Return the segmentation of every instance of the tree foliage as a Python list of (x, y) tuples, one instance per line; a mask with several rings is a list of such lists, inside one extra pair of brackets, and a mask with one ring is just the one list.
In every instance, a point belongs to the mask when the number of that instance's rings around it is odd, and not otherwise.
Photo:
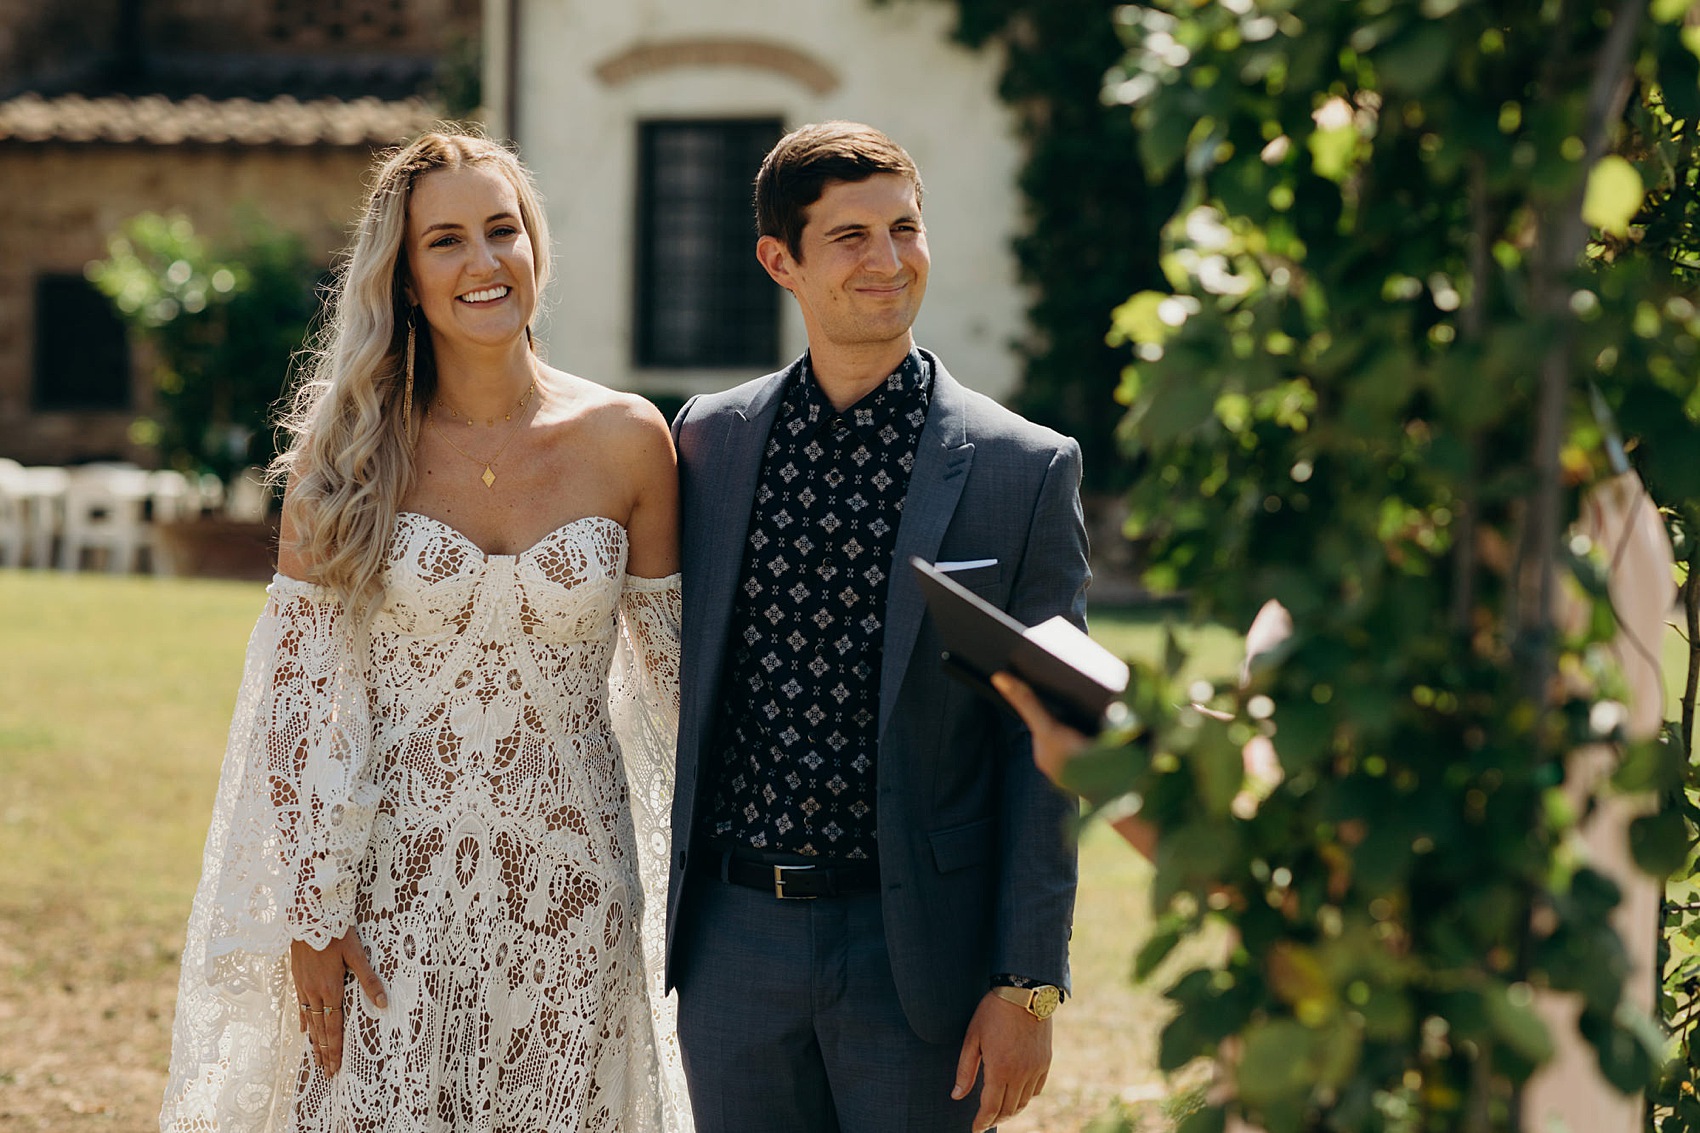
[(1124, 51), (1112, 20), (1117, 0), (957, 0), (956, 39), (973, 48), (996, 42), (1005, 57), (999, 93), (1015, 114), (1027, 152), (1019, 182), (1025, 204), (1026, 228), (1014, 245), (1022, 280), (1033, 287), (1028, 330), (1012, 339), (1024, 362), (1024, 378), (1015, 405), (1030, 417), (1076, 437), (1082, 445), (1088, 488), (1125, 487), (1131, 471), (1117, 456), (1114, 437), (1115, 412), (1107, 412), (1127, 351), (1105, 342), (1109, 311), (1133, 288), (1158, 284), (1156, 234), (1175, 199), (1175, 180), (1148, 187), (1140, 165), (1133, 124), (1124, 108), (1104, 104), (1102, 78)]
[[(1655, 1033), (1620, 1003), (1628, 958), (1607, 920), (1619, 891), (1572, 852), (1576, 813), (1558, 789), (1566, 754), (1585, 742), (1618, 740), (1608, 706), (1621, 687), (1606, 645), (1615, 627), (1602, 582), (1606, 555), (1566, 534), (1580, 491), (1610, 473), (1611, 436), (1622, 429), (1639, 472), (1689, 534), (1700, 495), (1700, 315), (1693, 301), (1700, 31), (1684, 24), (1687, 0), (1160, 0), (1119, 10), (1128, 50), (1108, 89), (1132, 110), (1141, 158), (1154, 181), (1183, 174), (1188, 188), (1164, 239), (1165, 288), (1140, 291), (1117, 310), (1114, 330), (1137, 353), (1120, 386), (1123, 452), (1142, 472), (1130, 491), (1131, 533), (1151, 538), (1152, 584), (1188, 593), (1196, 616), (1244, 626), (1267, 598), (1291, 611), (1296, 633), (1240, 687), (1174, 688), (1177, 659), (1142, 668), (1131, 703), (1146, 741), (1114, 737), (1082, 769), (1080, 784), (1096, 796), (1133, 790), (1162, 835), (1154, 894), (1165, 919), (1138, 961), (1147, 972), (1208, 917), (1230, 922), (1238, 943), (1224, 964), (1183, 974), (1168, 992), (1179, 1010), (1161, 1038), (1164, 1067), (1219, 1056), (1236, 1066), (1236, 1096), (1189, 1118), (1184, 1130), (1219, 1128), (1227, 1105), (1270, 1131), (1515, 1129), (1520, 1085), (1552, 1049), (1532, 1001), (1542, 987), (1576, 994), (1606, 1077), (1624, 1091), (1648, 1087), (1664, 1054)], [(1692, 861), (1686, 728), (1663, 744), (1629, 745), (1619, 785), (1664, 792), (1667, 807), (1636, 822), (1632, 846), (1645, 868), (1661, 876)], [(1247, 784), (1241, 752), (1256, 737), (1273, 738), (1282, 776)]]
[(158, 449), (166, 465), (188, 471), (211, 471), (225, 478), (246, 465), (268, 465), (275, 451), (269, 412), (284, 390), (292, 354), (299, 349), (318, 310), (317, 284), (321, 274), (300, 239), (250, 216), (239, 225), (239, 237), (229, 248), (215, 248), (199, 235), (185, 216), (144, 213), (130, 219), (108, 240), (108, 257), (87, 265), (86, 273), (132, 330), (153, 347), (156, 416), (138, 421), (132, 432)]

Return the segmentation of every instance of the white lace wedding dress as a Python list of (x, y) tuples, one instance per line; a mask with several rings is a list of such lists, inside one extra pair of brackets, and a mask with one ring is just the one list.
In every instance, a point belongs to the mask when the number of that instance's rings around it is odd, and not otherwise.
[[(442, 522), (404, 511), (398, 518), (387, 573), (387, 601), (358, 650), (331, 593), (278, 575), (251, 641), (186, 941), (162, 1129), (179, 1133), (301, 1130), (328, 1133), (680, 1133), (690, 1126), (670, 1006), (662, 993), (660, 963), (678, 680), (679, 576), (652, 581), (625, 575), (626, 531), (600, 516), (567, 523), (518, 556), (489, 556)], [(287, 965), (292, 938), (321, 946), (356, 925), (388, 995), (380, 1010), (351, 981), (344, 999), (345, 1051), (341, 1072), (329, 1079), (312, 1066)]]

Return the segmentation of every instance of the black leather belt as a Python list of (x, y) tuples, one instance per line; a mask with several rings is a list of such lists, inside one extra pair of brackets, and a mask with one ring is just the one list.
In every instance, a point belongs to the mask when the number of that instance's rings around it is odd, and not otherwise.
[(772, 863), (735, 856), (732, 851), (720, 851), (720, 876), (729, 883), (772, 893), (777, 899), (811, 899), (834, 896), (844, 896), (875, 891), (879, 885), (879, 870), (876, 863), (795, 864)]

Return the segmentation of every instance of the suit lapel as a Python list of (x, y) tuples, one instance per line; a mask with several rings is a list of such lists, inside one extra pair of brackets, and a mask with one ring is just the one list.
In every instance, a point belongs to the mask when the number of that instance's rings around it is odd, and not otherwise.
[(968, 440), (966, 399), (962, 389), (934, 357), (928, 356), (934, 367), (934, 386), (928, 417), (920, 438), (899, 527), (888, 588), (878, 725), (878, 734), (883, 735), (890, 718), (909, 663), (924, 613), (924, 600), (909, 564), (911, 556), (934, 562), (944, 534), (950, 523), (971, 467), (975, 446)]
[(692, 470), (695, 483), (692, 504), (685, 512), (684, 566), (687, 598), (683, 650), (698, 663), (690, 667), (694, 710), (680, 725), (704, 741), (712, 724), (713, 707), (725, 651), (725, 639), (742, 560), (749, 521), (765, 443), (781, 402), (789, 369), (759, 388), (744, 407), (725, 413), (704, 447), (704, 456)]

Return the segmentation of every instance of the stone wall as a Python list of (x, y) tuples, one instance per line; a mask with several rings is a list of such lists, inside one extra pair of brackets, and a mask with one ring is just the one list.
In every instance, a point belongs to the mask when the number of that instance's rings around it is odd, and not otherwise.
[(242, 207), (251, 207), (274, 224), (302, 234), (325, 264), (341, 248), (358, 209), (371, 152), (362, 148), (87, 146), (51, 144), (0, 146), (0, 199), (9, 203), (0, 214), (0, 454), (29, 464), (62, 463), (101, 458), (122, 458), (147, 463), (152, 455), (127, 441), (129, 425), (149, 404), (148, 364), (143, 351), (135, 351), (132, 379), (133, 411), (32, 413), (31, 392), (36, 350), (77, 349), (77, 343), (35, 343), (35, 280), (43, 273), (80, 273), (85, 263), (104, 255), (107, 236), (132, 215), (144, 211), (182, 211), (202, 233), (215, 238), (228, 230)]

